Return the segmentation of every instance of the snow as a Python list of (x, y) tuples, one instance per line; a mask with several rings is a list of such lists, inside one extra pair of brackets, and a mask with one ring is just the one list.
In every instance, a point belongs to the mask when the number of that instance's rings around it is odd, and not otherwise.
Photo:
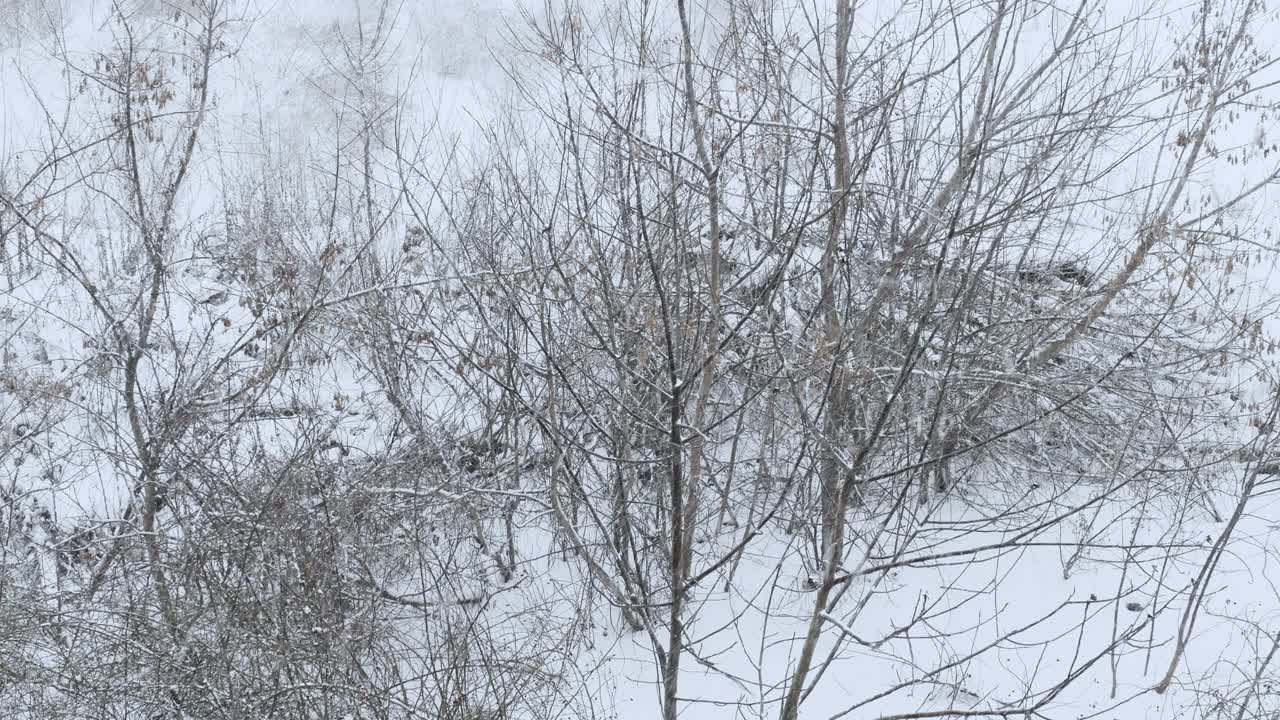
[[(406, 601), (394, 606), (406, 691), (431, 687), (423, 667), (449, 667), (448, 633), (480, 625), (475, 651), (497, 660), (533, 664), (526, 716), (662, 717), (658, 655), (666, 641), (664, 619), (649, 632), (629, 632), (579, 557), (563, 550), (540, 485), (496, 489), (436, 475), (362, 485), (363, 463), (405, 451), (407, 430), (359, 347), (336, 328), (372, 322), (372, 299), (413, 287), (436, 324), (416, 331), (423, 341), (403, 350), (412, 398), (437, 446), (417, 451), (447, 459), (462, 452), (448, 438), (484, 433), (484, 408), (497, 392), (458, 392), (464, 362), (453, 352), (496, 327), (499, 310), (458, 306), (457, 297), (482, 289), (487, 277), (431, 264), (433, 253), (405, 251), (380, 285), (345, 264), (364, 217), (353, 210), (335, 228), (324, 220), (332, 187), (346, 200), (358, 196), (355, 140), (371, 115), (381, 151), (398, 142), (435, 175), (415, 176), (389, 159), (371, 173), (387, 228), (371, 250), (393, 258), (410, 227), (428, 220), (447, 227), (450, 207), (472, 195), (458, 178), (489, 155), (542, 162), (533, 144), (551, 130), (522, 100), (565, 79), (510, 47), (522, 21), (519, 6), (432, 1), (397, 3), (384, 57), (367, 65), (376, 93), (344, 73), (340, 40), (375, 32), (377, 3), (285, 0), (236, 5), (234, 50), (216, 69), (209, 123), (200, 140), (189, 189), (178, 197), (182, 241), (165, 260), (181, 271), (163, 298), (157, 333), (139, 369), (149, 403), (198, 387), (174, 401), (192, 411), (201, 447), (227, 446), (226, 506), (203, 508), (211, 528), (171, 527), (170, 534), (233, 546), (235, 471), (296, 461), (347, 468), (326, 492), (430, 507), (434, 513), (379, 536), (391, 560), (356, 551), (334, 563), (400, 578), (379, 589)], [(1006, 713), (1035, 704), (1042, 717), (1233, 718), (1280, 628), (1275, 480), (1264, 479), (1204, 588), (1191, 588), (1254, 466), (1241, 462), (1191, 488), (1166, 485), (1163, 473), (1204, 459), (1166, 456), (1167, 467), (1137, 467), (1133, 456), (1090, 455), (1089, 439), (1046, 423), (1033, 444), (1059, 443), (1081, 454), (1081, 469), (1065, 469), (1046, 456), (1040, 466), (965, 467), (962, 485), (919, 506), (885, 492), (851, 511), (837, 607), (828, 610), (816, 657), (822, 665), (800, 717), (880, 718), (913, 713)], [(119, 390), (124, 362), (91, 296), (135, 314), (141, 306), (148, 260), (127, 244), (129, 200), (108, 172), (118, 158), (91, 150), (32, 189), (13, 186), (62, 149), (88, 142), (112, 123), (95, 89), (78, 90), (63, 70), (89, 67), (121, 38), (108, 21), (113, 5), (7, 0), (17, 14), (0, 14), (0, 192), (51, 196), (49, 233), (81, 257), (91, 291), (41, 254), (6, 255), (0, 296), (2, 501), (60, 529), (120, 516), (140, 482), (128, 409)], [(682, 718), (775, 717), (808, 627), (819, 564), (816, 518), (793, 524), (728, 525), (699, 533), (694, 576), (753, 539), (691, 592), (681, 679)], [(1124, 260), (1143, 197), (1114, 202), (1115, 218), (1060, 217), (1064, 254), (1091, 258), (1099, 272)], [(1220, 272), (1242, 289), (1230, 299), (1191, 287), (1186, 305), (1223, 306), (1275, 333), (1274, 250), (1264, 242), (1250, 261)], [(1221, 429), (1190, 412), (1179, 448), (1218, 448), (1222, 436), (1252, 439), (1247, 422), (1270, 400), (1272, 380), (1234, 364), (1217, 383), (1242, 392), (1235, 423)], [(523, 498), (516, 534), (517, 575), (505, 583), (452, 501), (492, 506)], [(791, 300), (779, 311), (780, 337), (795, 345), (810, 337), (821, 246), (798, 244), (784, 281)], [(200, 3), (135, 3), (142, 44), (167, 50), (175, 42), (169, 14)], [(749, 243), (745, 228), (724, 255), (743, 268), (742, 287), (760, 286), (778, 270), (769, 249)], [(1193, 589), (1205, 599), (1170, 691), (1156, 694)], [(300, 335), (257, 333), (287, 308), (326, 314), (333, 325)], [(279, 541), (307, 546), (330, 497), (318, 490), (304, 509), (278, 509), (305, 534)], [(543, 387), (555, 377), (552, 349), (529, 345), (518, 362), (524, 379)], [(1209, 185), (1191, 204), (1219, 202), (1258, 180), (1253, 167)], [(932, 350), (909, 375), (934, 381), (990, 383), (993, 373), (952, 377)], [(53, 586), (69, 581), (44, 564), (34, 582), (55, 609), (76, 602)], [(172, 134), (144, 149), (144, 165), (170, 169), (176, 150)], [(303, 604), (295, 627), (323, 640), (345, 630), (317, 623), (319, 611)], [(740, 432), (742, 462), (755, 470), (766, 451), (761, 431)], [(505, 123), (530, 125), (509, 155), (486, 145)], [(36, 666), (59, 667), (56, 646), (41, 640), (19, 652)], [(1106, 182), (1140, 184), (1159, 164), (1154, 153)], [(1245, 718), (1280, 712), (1280, 694), (1268, 689), (1253, 696)], [(1270, 206), (1270, 187), (1230, 213), (1243, 224)], [(293, 366), (257, 386), (257, 377), (292, 342)], [(773, 500), (739, 484), (734, 501), (760, 514)], [(258, 240), (242, 245), (218, 244), (223, 223), (234, 223)], [(247, 406), (240, 397), (259, 397), (251, 430), (226, 438)], [(595, 552), (607, 557), (607, 538), (584, 518), (578, 530)], [(871, 29), (900, 16), (884, 2), (858, 22)], [(46, 698), (88, 718), (90, 709), (51, 686)], [(419, 543), (432, 548), (421, 572), (401, 572)], [(900, 367), (868, 367), (888, 395)], [(264, 276), (281, 257), (297, 264), (293, 278)], [(30, 534), (46, 551), (64, 541), (43, 527)], [(998, 380), (1016, 379), (1015, 348), (1008, 348)], [(555, 450), (532, 438), (527, 452), (545, 465)], [(527, 257), (522, 272), (551, 278), (542, 258)], [(1090, 344), (1071, 363), (1100, 363), (1105, 353)], [(264, 274), (244, 283), (227, 278), (231, 266)], [(1058, 20), (1048, 12), (1028, 22), (1051, 34)], [(490, 248), (495, 267), (516, 255), (516, 248)], [(916, 407), (912, 426), (923, 437), (929, 408)], [(580, 374), (607, 384), (612, 369), (591, 367)], [(1260, 120), (1238, 131), (1266, 144)], [(1035, 411), (1053, 412), (1059, 398), (1040, 396)], [(555, 321), (581, 321), (567, 301)], [(582, 8), (588, 27), (610, 11)], [(784, 427), (782, 444), (795, 443), (803, 428)], [(607, 449), (581, 440), (603, 467)], [(414, 207), (397, 189), (403, 181), (421, 201)], [(728, 12), (716, 3), (709, 24), (724, 23)], [(449, 228), (442, 243), (461, 242), (462, 228)], [(480, 523), (497, 538), (497, 514)], [(24, 640), (0, 640), (0, 657)], [(541, 21), (553, 8), (522, 8)], [(436, 709), (409, 701), (418, 718)], [(57, 33), (31, 19), (53, 17)], [(1062, 308), (1078, 301), (1059, 287)], [(271, 488), (238, 488), (268, 498)]]

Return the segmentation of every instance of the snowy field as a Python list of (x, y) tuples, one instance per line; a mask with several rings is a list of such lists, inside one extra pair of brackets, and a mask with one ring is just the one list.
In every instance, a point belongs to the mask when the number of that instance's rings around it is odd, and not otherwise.
[(1271, 430), (1280, 411), (1276, 365), (1277, 73), (1270, 55), (1280, 18), (1259, 3), (982, 2), (838, 3), (452, 0), (0, 0), (0, 718), (882, 718), (1262, 719), (1280, 715), (1280, 455)]

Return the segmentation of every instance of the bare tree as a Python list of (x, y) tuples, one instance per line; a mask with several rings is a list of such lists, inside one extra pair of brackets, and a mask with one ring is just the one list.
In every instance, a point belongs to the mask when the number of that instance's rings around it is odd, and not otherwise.
[[(258, 107), (255, 129), (234, 141), (231, 68), (255, 27), (249, 5), (201, 0), (112, 4), (100, 52), (85, 59), (60, 30), (50, 35), (65, 87), (24, 86), (43, 129), (38, 148), (0, 153), (0, 255), (7, 287), (0, 313), (0, 701), (28, 717), (550, 718), (611, 716), (606, 696), (624, 666), (666, 720), (727, 708), (740, 717), (999, 717), (1136, 711), (1154, 695), (1193, 691), (1205, 717), (1260, 717), (1274, 709), (1274, 627), (1214, 595), (1253, 544), (1272, 553), (1256, 522), (1277, 473), (1271, 317), (1253, 204), (1275, 179), (1262, 5), (1252, 0), (1127, 16), (1101, 0), (894, 6), (870, 3), (547, 3), (512, 21), (497, 54), (512, 93), (465, 132), (431, 105), (412, 32), (421, 9), (395, 0), (365, 1), (301, 34), (298, 87), (311, 114), (305, 141), (268, 132), (272, 111)], [(1232, 669), (1203, 618), (1225, 616), (1257, 647)], [(1218, 690), (1191, 687), (1199, 676), (1223, 680)]]

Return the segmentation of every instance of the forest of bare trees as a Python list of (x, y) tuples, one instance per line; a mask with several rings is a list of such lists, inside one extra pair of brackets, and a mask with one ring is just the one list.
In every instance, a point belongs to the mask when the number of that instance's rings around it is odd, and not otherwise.
[[(1279, 451), (1272, 184), (1280, 175), (1275, 14), (1259, 0), (1131, 3), (1106, 0), (621, 0), (517, 4), (350, 0), (327, 8), (233, 0), (0, 1), (0, 717), (112, 719), (939, 718), (1274, 718), (1280, 711)], [(468, 71), (501, 90), (458, 91)]]

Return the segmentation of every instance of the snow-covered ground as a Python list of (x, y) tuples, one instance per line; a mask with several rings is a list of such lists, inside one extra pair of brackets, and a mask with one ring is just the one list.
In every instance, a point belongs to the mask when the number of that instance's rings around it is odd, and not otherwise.
[[(424, 218), (447, 224), (450, 204), (469, 200), (463, 177), (507, 126), (538, 115), (527, 95), (546, 73), (515, 47), (553, 8), (492, 1), (279, 0), (233, 3), (228, 40), (211, 75), (208, 115), (176, 211), (180, 237), (151, 348), (139, 368), (147, 402), (218, 408), (206, 421), (210, 448), (242, 409), (237, 395), (286, 348), (296, 358), (256, 404), (279, 411), (257, 425), (227, 457), (281, 459), (322, 433), (334, 441), (326, 458), (354, 462), (403, 448), (403, 419), (343, 331), (272, 335), (249, 294), (225, 275), (228, 258), (300, 257), (296, 276), (271, 285), (301, 307), (359, 326), (362, 269), (341, 266), (369, 218), (352, 209), (365, 191), (382, 205), (378, 250), (394, 250)], [(921, 505), (876, 499), (852, 510), (844, 579), (818, 645), (818, 663), (799, 717), (1264, 718), (1280, 713), (1280, 688), (1269, 665), (1280, 634), (1280, 507), (1265, 475), (1236, 523), (1231, 515), (1257, 464), (1219, 461), (1179, 494), (1138, 467), (1091, 467), (1088, 482), (1055, 483), (1053, 467), (1000, 468), (1000, 483), (974, 469), (971, 483)], [(63, 529), (119, 516), (139, 488), (131, 413), (120, 390), (123, 366), (96, 298), (134, 318), (143, 311), (148, 263), (127, 237), (133, 210), (119, 182), (119, 151), (91, 147), (114, 123), (103, 89), (81, 75), (132, 42), (174, 80), (174, 98), (149, 97), (159, 137), (140, 151), (159, 188), (182, 156), (183, 114), (202, 89), (189, 85), (185, 14), (198, 0), (0, 0), (0, 194), (49, 201), (33, 211), (82, 266), (58, 265), (50, 240), (5, 249), (0, 290), (0, 439), (4, 504), (48, 512)], [(658, 718), (663, 714), (659, 656), (666, 629), (630, 632), (607, 599), (587, 590), (597, 581), (552, 532), (552, 509), (530, 502), (518, 512), (516, 577), (496, 582), (484, 553), (457, 549), (454, 595), (489, 594), (487, 601), (455, 612), (486, 628), (492, 649), (547, 662), (538, 675), (563, 693), (511, 712), (518, 717)], [(733, 555), (691, 593), (679, 692), (683, 718), (776, 717), (813, 611), (818, 524), (727, 525), (699, 532), (693, 575)], [(462, 362), (424, 339), (414, 352), (437, 354), (408, 391), (432, 421), (478, 434), (478, 401), (437, 376)], [(392, 277), (438, 304), (439, 328), (481, 327), (482, 322), (443, 298), (471, 291), (465, 278), (406, 250)], [(1265, 236), (1248, 267), (1221, 271), (1246, 287), (1234, 298), (1213, 297), (1274, 330), (1273, 240)], [(430, 631), (409, 612), (403, 624), (406, 668), (430, 654)], [(370, 126), (378, 142), (409, 151), (368, 171), (356, 146)], [(1270, 400), (1269, 383), (1233, 365), (1227, 378), (1248, 403)], [(1170, 688), (1158, 694), (1191, 601), (1201, 602)], [(1231, 211), (1265, 231), (1271, 189)], [(1203, 197), (1227, 197), (1258, 180), (1253, 167), (1204, 190)], [(228, 225), (285, 231), (232, 247), (216, 231)], [(1243, 412), (1219, 432), (1245, 445), (1257, 434)], [(1077, 238), (1075, 249), (1120, 265), (1125, 248), (1094, 247)], [(405, 184), (432, 198), (423, 218), (401, 191)], [(1151, 160), (1108, 182), (1137, 178), (1163, 168)], [(124, 37), (110, 16), (126, 12), (139, 36)], [(743, 488), (737, 502), (762, 509), (771, 501)], [(796, 263), (819, 264), (817, 248), (798, 250)], [(414, 157), (432, 176), (415, 176), (404, 157)], [(1187, 444), (1220, 439), (1198, 428)], [(1211, 560), (1205, 587), (1191, 585)], [(743, 249), (744, 265), (761, 259)]]

